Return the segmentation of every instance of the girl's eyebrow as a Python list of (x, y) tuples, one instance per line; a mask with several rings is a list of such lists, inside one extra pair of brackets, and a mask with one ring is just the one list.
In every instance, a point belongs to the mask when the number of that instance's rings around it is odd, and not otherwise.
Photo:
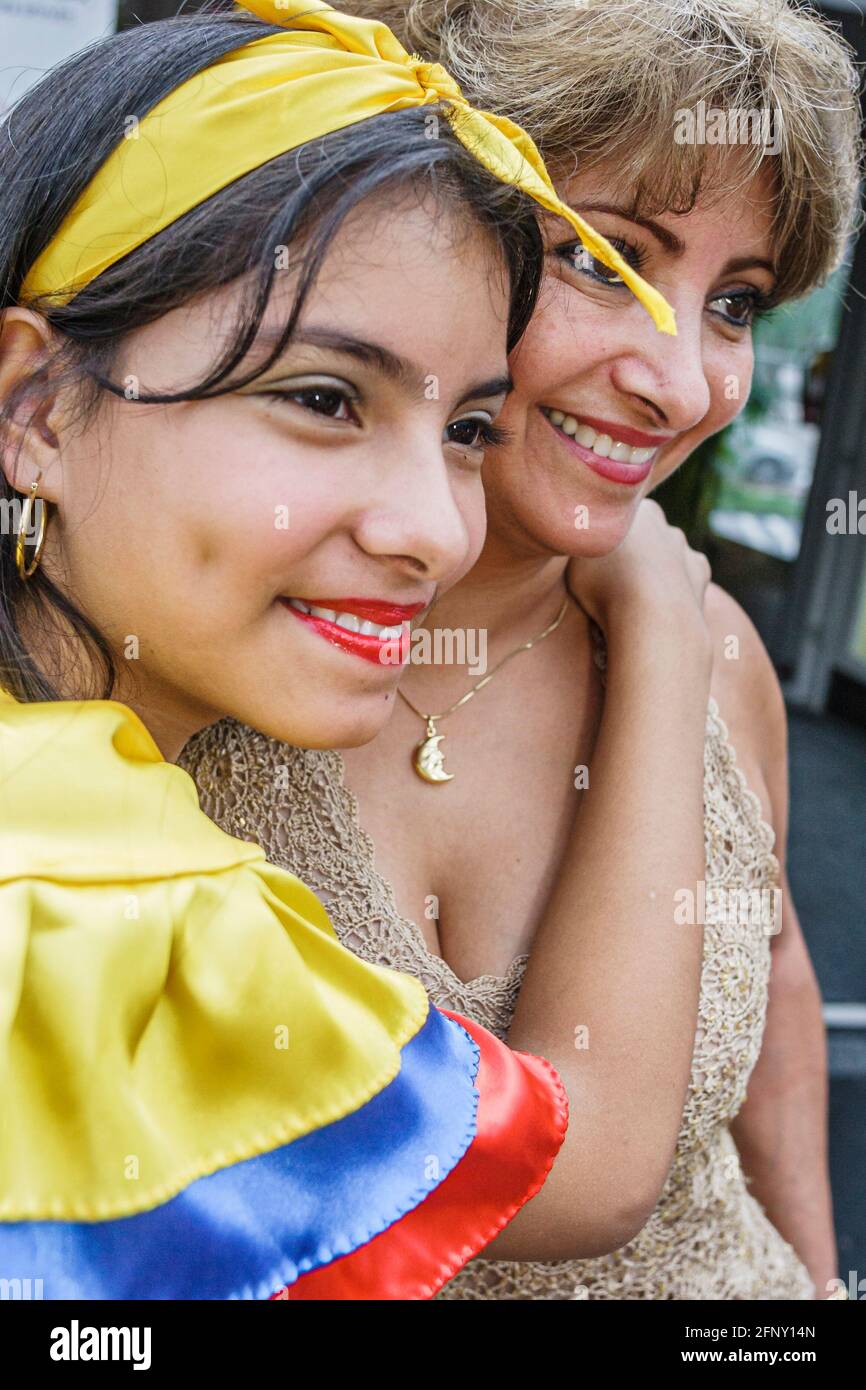
[[(424, 398), (432, 376), (409, 359), (402, 357), (383, 345), (360, 339), (337, 330), (311, 326), (297, 330), (287, 345), (287, 349), (296, 344), (322, 348), (344, 354), (372, 367), (413, 394)], [(469, 400), (506, 394), (514, 388), (510, 375), (504, 374), (473, 384), (454, 405), (461, 405)], [(278, 342), (280, 331), (263, 330), (258, 340), (270, 344)]]
[(504, 374), (485, 381), (477, 383), (470, 387), (454, 404), (458, 407), (471, 400), (490, 398), (509, 394), (513, 389), (513, 380), (509, 374)]
[(323, 348), (350, 356), (374, 368), (387, 378), (412, 390), (423, 392), (427, 376), (416, 363), (395, 353), (382, 345), (354, 337), (341, 331), (315, 327), (299, 329), (287, 345), (300, 344)]
[[(284, 352), (289, 353), (294, 346), (299, 344), (342, 353), (373, 367), (386, 377), (412, 389), (423, 391), (426, 377), (419, 366), (408, 359), (401, 357), (382, 345), (363, 340), (336, 329), (308, 326), (295, 331), (284, 346)], [(256, 342), (268, 347), (276, 346), (284, 331), (279, 328), (262, 328), (256, 336)], [(278, 358), (271, 366), (278, 367), (282, 359)]]

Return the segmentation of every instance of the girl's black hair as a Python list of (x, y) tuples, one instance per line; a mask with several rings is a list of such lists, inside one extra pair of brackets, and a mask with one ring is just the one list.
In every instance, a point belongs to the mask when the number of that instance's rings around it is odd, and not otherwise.
[[(204, 381), (176, 395), (137, 393), (136, 404), (189, 400), (223, 394), (262, 375), (284, 351), (333, 237), (350, 211), (375, 191), (406, 183), (430, 187), (443, 202), (459, 205), (495, 238), (510, 276), (509, 349), (519, 339), (532, 312), (541, 275), (542, 247), (534, 206), (526, 196), (488, 174), (452, 135), (445, 116), (429, 106), (380, 116), (316, 140), (276, 158), (227, 186), (106, 270), (60, 308), (31, 298), (27, 305), (42, 313), (59, 338), (59, 347), (0, 406), (0, 451), (5, 447), (12, 417), (25, 398), (33, 420), (46, 396), (68, 384), (78, 387), (82, 416), (89, 417), (108, 390), (123, 400), (126, 388), (111, 381), (110, 371), (123, 337), (192, 299), (252, 272), (239, 311), (235, 339)], [(140, 118), (184, 81), (229, 52), (281, 29), (248, 14), (196, 14), (149, 23), (103, 39), (53, 68), (18, 101), (0, 127), (0, 309), (18, 304), (26, 274), (104, 160), (130, 129), (129, 117)], [(30, 652), (20, 624), (24, 608), (48, 641), (72, 634), (88, 653), (98, 697), (111, 697), (116, 671), (108, 640), (40, 568), (25, 582), (16, 573), (16, 529), (5, 523), (0, 536), (0, 684), (22, 701), (61, 698)], [(277, 248), (303, 242), (297, 291), (281, 337), (265, 361), (229, 385), (223, 384), (251, 349), (268, 302), (278, 263)], [(0, 509), (7, 520), (22, 499), (0, 473)]]

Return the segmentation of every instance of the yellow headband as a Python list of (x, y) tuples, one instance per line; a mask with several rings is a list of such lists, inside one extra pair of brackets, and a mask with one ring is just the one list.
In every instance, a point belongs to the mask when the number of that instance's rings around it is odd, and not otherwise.
[(547, 210), (565, 217), (591, 254), (621, 277), (648, 311), (661, 332), (676, 334), (674, 313), (664, 298), (626, 263), (609, 242), (559, 199), (536, 146), (523, 130), (508, 119), (473, 109), (443, 66), (410, 56), (385, 24), (344, 15), (320, 0), (242, 0), (242, 7), (285, 29), (232, 51), (176, 88), (130, 129), (103, 164), (26, 275), (21, 300), (43, 295), (62, 305), (100, 273), (231, 182), (288, 150), (376, 115), (441, 102), (456, 137), (495, 177), (526, 192)]

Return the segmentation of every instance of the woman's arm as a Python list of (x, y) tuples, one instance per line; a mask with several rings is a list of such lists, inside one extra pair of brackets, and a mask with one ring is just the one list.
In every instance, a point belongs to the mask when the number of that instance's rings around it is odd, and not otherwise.
[(547, 1184), (484, 1255), (509, 1259), (557, 1259), (593, 1256), (621, 1246), (641, 1229), (655, 1205), (673, 1159), (693, 1053), (703, 942), (702, 928), (674, 923), (675, 892), (704, 878), (703, 751), (711, 666), (709, 634), (701, 609), (709, 568), (664, 521), (656, 504), (644, 502), (632, 534), (614, 556), (581, 564), (572, 585), (605, 631), (608, 648), (607, 687), (600, 730), (566, 863), (533, 946), (508, 1041), (512, 1047), (540, 1053), (554, 1064), (565, 1082), (571, 1105), (570, 1129)]
[(771, 938), (772, 957), (767, 1018), (760, 1057), (749, 1081), (747, 1098), (732, 1127), (750, 1188), (784, 1238), (792, 1244), (807, 1267), (821, 1298), (837, 1272), (827, 1154), (827, 1055), (820, 992), (792, 899), (785, 869), (788, 805), (787, 723), (784, 702), (772, 664), (753, 625), (733, 600), (713, 586), (707, 602), (708, 619), (719, 644), (724, 636), (738, 636), (739, 661), (723, 665), (724, 692), (719, 697), (741, 754), (751, 745), (755, 763), (760, 766), (768, 794), (782, 876), (782, 930)]

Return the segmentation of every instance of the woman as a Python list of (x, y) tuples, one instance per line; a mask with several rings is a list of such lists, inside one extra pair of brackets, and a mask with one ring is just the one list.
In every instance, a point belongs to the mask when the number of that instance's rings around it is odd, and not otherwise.
[[(544, 1190), (494, 1245), (442, 1291), (446, 1298), (811, 1299), (836, 1273), (825, 1154), (825, 1055), (817, 988), (783, 876), (786, 806), (784, 707), (771, 665), (748, 619), (720, 590), (710, 589), (701, 629), (672, 580), (671, 539), (646, 494), (743, 407), (750, 387), (754, 314), (814, 286), (838, 260), (852, 216), (858, 164), (856, 78), (845, 47), (816, 19), (785, 4), (734, 0), (518, 4), (481, 0), (361, 0), (360, 11), (390, 20), (410, 48), (447, 62), (470, 94), (527, 125), (565, 193), (666, 296), (677, 312), (677, 338), (654, 335), (616, 276), (552, 227), (547, 230), (548, 274), (534, 319), (511, 361), (515, 387), (502, 416), (512, 435), (484, 467), (490, 531), (479, 563), (424, 620), (436, 632), (489, 635), (488, 685), (444, 663), (412, 666), (394, 719), (372, 747), (346, 754), (346, 785), (336, 755), (294, 754), (231, 727), (205, 735), (185, 757), (212, 809), (231, 827), (238, 811), (281, 863), (304, 868), (328, 903), (341, 938), (366, 958), (413, 968), (437, 1000), (456, 1004), (517, 1046), (536, 1047), (556, 1063), (580, 1114)], [(687, 1016), (675, 949), (706, 918), (698, 1033), (681, 1131), (663, 1170), (652, 1159), (683, 1093), (663, 1082), (676, 1048), (663, 1046), (659, 1022)], [(698, 108), (771, 114), (777, 148), (687, 143), (674, 138)], [(587, 1167), (583, 1184), (557, 1182), (579, 1141)], [(603, 691), (588, 616), (605, 632), (608, 683)], [(605, 1257), (592, 1220), (599, 1211), (622, 1250)], [(777, 885), (784, 885), (781, 931), (775, 910)], [(707, 868), (694, 869), (697, 830)], [(566, 581), (581, 604), (563, 608)], [(528, 642), (534, 650), (496, 668)]]
[[(229, 713), (280, 739), (316, 746), (370, 739), (388, 716), (400, 666), (380, 660), (392, 629), (474, 560), (484, 527), (480, 464), (508, 386), (506, 355), (532, 308), (540, 267), (533, 197), (563, 212), (615, 265), (619, 258), (559, 202), (536, 154), (514, 126), (470, 109), (445, 71), (413, 61), (385, 28), (307, 3), (283, 6), (273, 27), (248, 16), (172, 21), (117, 35), (77, 54), (31, 90), (2, 129), (4, 299), (0, 359), (4, 509), (0, 638), (0, 912), (3, 922), (2, 1088), (0, 1265), (5, 1278), (42, 1280), (44, 1297), (265, 1297), (313, 1276), (330, 1297), (429, 1297), (540, 1188), (563, 1136), (566, 1098), (552, 1067), (509, 1051), (477, 1025), (431, 1009), (418, 981), (366, 965), (343, 949), (310, 889), (202, 815), (189, 778), (171, 763), (194, 731)], [(321, 592), (367, 595), (374, 622), (324, 641), (298, 599)], [(438, 381), (437, 400), (418, 412), (426, 371)]]

